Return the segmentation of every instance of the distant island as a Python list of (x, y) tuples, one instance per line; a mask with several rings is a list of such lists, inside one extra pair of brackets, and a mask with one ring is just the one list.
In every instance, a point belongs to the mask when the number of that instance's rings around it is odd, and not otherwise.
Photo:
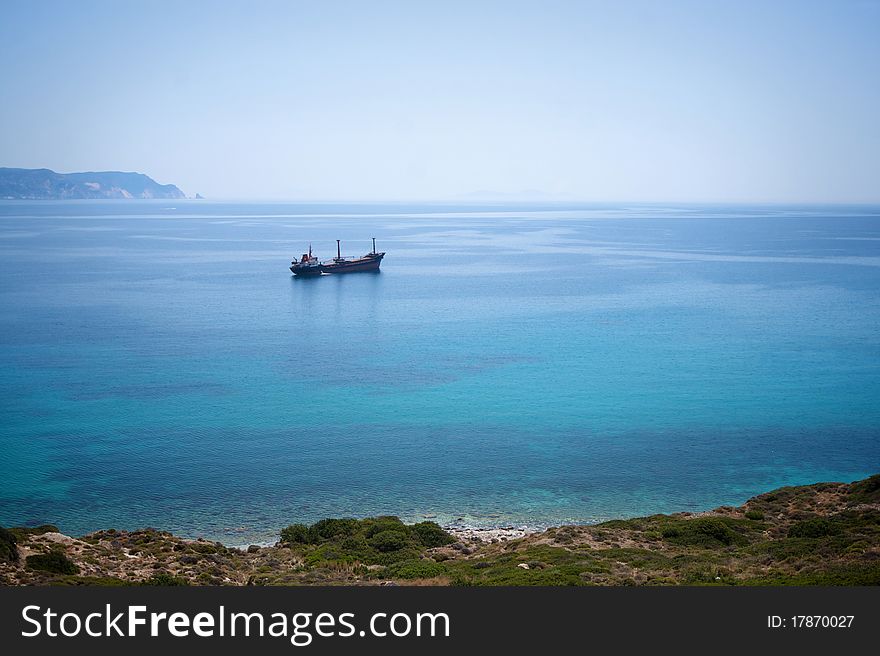
[(53, 526), (0, 528), (0, 585), (458, 585), (477, 586), (510, 585), (880, 585), (880, 474), (852, 483), (828, 483), (782, 488), (754, 497), (739, 507), (723, 506), (710, 511), (613, 520), (594, 525), (557, 527), (534, 533), (509, 527), (496, 529), (457, 529), (426, 521), (408, 525), (394, 516), (324, 519), (310, 526), (295, 524), (282, 529), (276, 545), (229, 546), (203, 539), (186, 539), (152, 528), (130, 531), (107, 529), (74, 539)]
[(148, 176), (140, 173), (112, 171), (96, 172), (60, 173), (47, 169), (0, 168), (0, 199), (15, 200), (64, 200), (87, 199), (182, 199), (187, 197), (177, 186), (171, 184), (161, 185)]

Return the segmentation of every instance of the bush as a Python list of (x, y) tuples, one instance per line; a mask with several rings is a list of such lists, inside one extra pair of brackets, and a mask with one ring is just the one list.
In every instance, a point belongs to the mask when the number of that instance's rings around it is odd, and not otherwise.
[(763, 520), (765, 516), (763, 512), (759, 510), (748, 510), (745, 514), (745, 518), (752, 520), (756, 520), (758, 521)]
[(407, 527), (397, 516), (379, 516), (377, 517), (369, 518), (362, 520), (361, 525), (366, 537), (371, 537), (383, 531), (394, 531), (407, 532)]
[(670, 522), (662, 531), (663, 538), (672, 543), (685, 546), (693, 546), (712, 547), (721, 545), (729, 546), (735, 543), (741, 543), (746, 540), (719, 517), (705, 517), (695, 519)]
[(11, 532), (0, 526), (0, 562), (17, 562), (19, 557), (17, 546), (17, 541), (15, 535)]
[(310, 528), (303, 524), (293, 524), (282, 530), (280, 535), (282, 543), (294, 544), (306, 544), (310, 542), (311, 537)]
[(835, 526), (830, 520), (823, 518), (815, 518), (795, 523), (790, 528), (787, 535), (792, 538), (817, 538), (831, 535), (835, 535), (840, 532), (839, 527)]
[(875, 503), (880, 501), (880, 474), (876, 474), (866, 479), (854, 483), (850, 485), (849, 500), (852, 503)]
[(375, 550), (371, 548), (361, 536), (345, 537), (338, 541), (328, 541), (318, 546), (306, 555), (306, 562), (313, 564), (318, 564), (322, 561), (339, 561), (348, 563), (361, 562), (374, 564), (377, 555)]
[(432, 561), (424, 560), (407, 560), (389, 566), (385, 575), (405, 579), (419, 579), (432, 578), (443, 575), (447, 573), (447, 568), (440, 564)]
[(359, 529), (359, 524), (358, 520), (351, 518), (343, 518), (339, 519), (329, 518), (318, 521), (310, 527), (311, 541), (315, 543), (325, 540), (333, 539), (338, 536), (349, 536), (354, 534)]
[(60, 574), (77, 574), (80, 568), (61, 551), (53, 550), (46, 554), (31, 555), (26, 558), (26, 566), (30, 569), (43, 571)]
[(454, 538), (434, 522), (427, 521), (412, 525), (410, 528), (422, 545), (430, 548), (442, 546), (454, 542)]
[(124, 580), (111, 577), (101, 576), (85, 576), (71, 575), (58, 578), (52, 581), (52, 585), (68, 586), (113, 587), (129, 586), (131, 583)]
[(19, 543), (26, 541), (29, 536), (37, 536), (49, 532), (61, 532), (57, 526), (49, 524), (45, 524), (35, 527), (12, 527), (8, 529), (13, 535)]
[(404, 532), (395, 530), (385, 530), (375, 534), (369, 538), (368, 542), (372, 547), (381, 552), (385, 553), (399, 550), (407, 546), (408, 541), (407, 536)]
[(143, 582), (143, 585), (152, 586), (185, 586), (189, 585), (188, 581), (184, 578), (175, 576), (165, 572), (160, 572), (154, 574), (148, 579)]
[(322, 566), (335, 562), (387, 565), (417, 558), (428, 548), (451, 543), (455, 540), (434, 522), (423, 522), (413, 525), (406, 525), (396, 516), (380, 516), (359, 520), (350, 518), (322, 520), (310, 526), (295, 523), (281, 531), (281, 542), (289, 546), (300, 545), (306, 562), (311, 565)]

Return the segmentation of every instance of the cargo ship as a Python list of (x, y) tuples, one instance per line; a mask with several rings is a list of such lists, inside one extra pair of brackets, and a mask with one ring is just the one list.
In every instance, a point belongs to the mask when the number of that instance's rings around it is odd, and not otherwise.
[(371, 252), (356, 258), (341, 257), (341, 243), (337, 238), (337, 256), (331, 260), (319, 261), (312, 253), (311, 244), (308, 253), (302, 255), (300, 260), (291, 262), (290, 270), (296, 276), (315, 276), (325, 274), (364, 272), (378, 272), (382, 260), (386, 252), (376, 252), (375, 238), (372, 238), (373, 248)]

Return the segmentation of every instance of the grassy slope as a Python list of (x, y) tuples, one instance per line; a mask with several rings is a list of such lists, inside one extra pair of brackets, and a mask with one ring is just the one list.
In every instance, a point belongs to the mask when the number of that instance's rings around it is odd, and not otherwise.
[[(60, 535), (51, 528), (13, 529), (0, 534), (0, 584), (220, 584), (247, 585), (372, 584), (393, 581), (401, 584), (468, 585), (880, 585), (880, 474), (852, 484), (830, 483), (783, 488), (755, 497), (739, 508), (723, 507), (707, 513), (662, 515), (607, 522), (591, 526), (564, 526), (510, 541), (462, 544), (429, 522), (407, 526), (392, 516), (359, 520), (325, 520), (310, 527), (295, 525), (282, 532), (283, 541), (276, 546), (241, 550), (202, 540), (186, 540), (152, 529), (130, 532), (106, 530), (75, 539)], [(30, 558), (54, 552), (62, 552), (78, 571), (74, 574), (63, 558)], [(10, 534), (18, 546), (10, 549)]]

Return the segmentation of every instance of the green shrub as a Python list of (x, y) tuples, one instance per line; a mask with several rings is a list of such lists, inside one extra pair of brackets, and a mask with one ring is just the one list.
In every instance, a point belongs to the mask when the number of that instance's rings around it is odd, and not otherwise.
[(315, 543), (325, 540), (332, 539), (339, 536), (347, 536), (352, 535), (358, 530), (360, 522), (356, 519), (350, 518), (329, 518), (318, 521), (310, 527), (311, 541)]
[(350, 563), (361, 562), (372, 564), (376, 563), (377, 553), (361, 536), (345, 537), (338, 541), (328, 541), (316, 547), (306, 557), (306, 561), (312, 564), (318, 564), (322, 561), (337, 561)]
[(450, 571), (451, 584), (458, 586), (464, 585), (515, 586), (557, 586), (584, 585), (584, 580), (580, 575), (581, 571), (575, 565), (538, 569), (521, 569), (514, 563), (503, 563), (495, 562), (490, 567), (475, 569), (469, 564), (465, 570), (463, 562)]
[(124, 580), (111, 577), (67, 575), (56, 579), (52, 581), (52, 586), (88, 586), (93, 587), (97, 586), (106, 587), (113, 587), (128, 586), (132, 584)]
[(781, 538), (783, 539), (770, 540), (759, 543), (749, 548), (747, 552), (762, 556), (766, 555), (771, 562), (794, 562), (814, 555), (816, 548), (816, 540), (799, 538)]
[(350, 560), (363, 560), (369, 558), (370, 551), (370, 547), (365, 539), (359, 535), (346, 537), (335, 543), (345, 553), (351, 557)]
[(722, 518), (714, 517), (703, 517), (690, 520), (684, 520), (672, 521), (663, 528), (662, 532), (663, 538), (669, 542), (684, 546), (700, 546), (704, 547), (729, 546), (733, 544), (746, 542), (744, 537), (732, 529)]
[(332, 544), (326, 544), (318, 547), (306, 555), (305, 561), (310, 565), (327, 565), (322, 561), (332, 561), (343, 560), (342, 555)]
[(450, 544), (456, 540), (435, 522), (427, 521), (412, 525), (410, 529), (424, 546), (431, 548)]
[(281, 542), (292, 547), (298, 544), (307, 565), (325, 567), (340, 563), (361, 563), (387, 566), (399, 562), (418, 558), (425, 549), (454, 542), (453, 538), (434, 522), (423, 522), (413, 525), (406, 525), (396, 516), (380, 516), (359, 520), (350, 518), (338, 519), (324, 519), (308, 527), (302, 524), (294, 524), (281, 531)]
[(758, 521), (763, 520), (765, 516), (763, 512), (759, 510), (749, 510), (745, 512), (745, 518), (752, 520), (756, 520)]
[(838, 534), (841, 530), (829, 520), (825, 518), (814, 518), (795, 523), (789, 529), (788, 536), (792, 538), (818, 538)]
[(366, 537), (371, 537), (383, 531), (398, 531), (407, 532), (407, 527), (397, 516), (376, 516), (378, 517), (367, 518), (361, 521), (361, 527)]
[(597, 524), (596, 527), (600, 528), (615, 529), (638, 530), (643, 530), (656, 523), (665, 521), (669, 519), (668, 515), (656, 514), (651, 516), (634, 518), (623, 520), (611, 520)]
[(310, 542), (311, 534), (309, 527), (303, 524), (298, 523), (289, 526), (282, 530), (280, 535), (282, 543), (293, 544), (306, 544)]
[(17, 539), (13, 533), (2, 527), (0, 527), (0, 562), (17, 562), (19, 557), (17, 546)]
[(447, 568), (439, 563), (427, 560), (406, 560), (389, 566), (385, 575), (405, 579), (418, 579), (431, 578), (443, 575), (447, 573)]
[(60, 574), (79, 574), (79, 567), (62, 552), (57, 550), (53, 550), (48, 553), (44, 554), (31, 555), (26, 558), (26, 566), (30, 569), (43, 571)]
[(876, 474), (866, 479), (854, 483), (850, 486), (849, 499), (850, 503), (873, 503), (880, 502), (880, 474)]
[(880, 564), (860, 562), (853, 564), (830, 565), (827, 569), (810, 571), (807, 570), (795, 573), (772, 570), (764, 575), (743, 581), (743, 585), (778, 586), (876, 586), (880, 585)]
[(148, 579), (143, 582), (143, 585), (152, 586), (186, 586), (190, 584), (186, 579), (164, 572), (160, 572), (154, 574)]
[(49, 524), (45, 524), (35, 527), (13, 527), (8, 529), (15, 537), (19, 543), (23, 542), (30, 536), (37, 536), (49, 532), (61, 532), (57, 526)]
[(369, 538), (368, 543), (377, 550), (384, 553), (387, 552), (397, 551), (407, 546), (408, 540), (406, 533), (398, 530), (385, 530), (375, 534)]

